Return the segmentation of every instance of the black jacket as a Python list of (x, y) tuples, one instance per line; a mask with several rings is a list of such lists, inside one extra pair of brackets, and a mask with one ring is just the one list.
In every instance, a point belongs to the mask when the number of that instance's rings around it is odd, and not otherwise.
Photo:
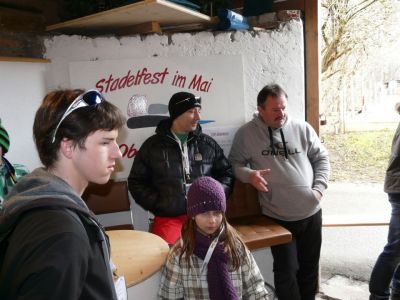
[(92, 300), (107, 300), (116, 299), (114, 284), (112, 280), (109, 264), (109, 246), (104, 232), (77, 194), (68, 187), (66, 183), (42, 170), (38, 169), (24, 177), (13, 189), (10, 194), (10, 198), (5, 201), (4, 210), (0, 212), (0, 299), (5, 300), (29, 299), (34, 300), (56, 299), (67, 300), (73, 299)]
[[(181, 215), (186, 213), (186, 196), (184, 184), (184, 174), (182, 160), (182, 152), (180, 146), (171, 133), (171, 122), (169, 118), (160, 122), (156, 129), (156, 134), (147, 139), (140, 148), (137, 155), (134, 160), (130, 174), (128, 179), (129, 189), (135, 201), (145, 209), (157, 216), (172, 217)], [(222, 149), (213, 138), (203, 133), (199, 124), (196, 130), (190, 133), (187, 140), (190, 164), (190, 176), (192, 180), (202, 176), (210, 176), (217, 180), (223, 185), (227, 197), (230, 193), (233, 183), (233, 173), (231, 165), (225, 156)]]

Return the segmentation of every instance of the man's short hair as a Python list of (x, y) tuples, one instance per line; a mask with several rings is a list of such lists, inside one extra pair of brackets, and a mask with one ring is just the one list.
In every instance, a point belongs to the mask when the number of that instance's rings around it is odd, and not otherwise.
[(39, 108), (36, 113), (33, 128), (33, 134), (39, 156), (44, 166), (49, 167), (53, 165), (57, 159), (58, 150), (61, 140), (65, 138), (72, 140), (74, 145), (83, 149), (87, 137), (92, 133), (98, 130), (102, 130), (109, 131), (121, 128), (126, 121), (120, 110), (114, 105), (107, 101), (104, 101), (97, 105), (81, 107), (75, 110), (66, 117), (61, 123), (57, 131), (54, 143), (52, 141), (55, 130), (63, 115), (69, 106), (77, 97), (86, 91), (79, 89), (67, 90), (57, 90), (49, 92), (44, 98)]
[(286, 93), (280, 85), (276, 84), (271, 84), (264, 86), (259, 93), (257, 97), (257, 106), (265, 107), (264, 106), (268, 96), (277, 97), (284, 95), (286, 98), (287, 99), (288, 97)]

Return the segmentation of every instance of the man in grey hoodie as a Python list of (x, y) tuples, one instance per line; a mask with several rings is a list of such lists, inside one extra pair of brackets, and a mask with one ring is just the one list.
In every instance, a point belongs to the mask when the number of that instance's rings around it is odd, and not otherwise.
[(275, 288), (279, 300), (304, 300), (315, 299), (318, 286), (319, 261), (321, 244), (322, 220), (320, 202), (327, 185), (330, 169), (328, 154), (312, 127), (307, 122), (291, 119), (287, 114), (287, 94), (278, 84), (272, 84), (264, 87), (259, 93), (257, 99), (258, 112), (254, 116), (253, 120), (242, 126), (236, 133), (229, 158), (233, 166), (235, 177), (243, 182), (252, 184), (258, 191), (259, 199), (263, 213), (273, 219), (291, 232), (293, 238), (290, 243), (270, 247), (274, 260), (273, 267)]
[(116, 300), (117, 298), (110, 266), (109, 245), (107, 236), (81, 198), (82, 194), (89, 182), (106, 183), (114, 169), (116, 160), (122, 157), (116, 140), (118, 133), (125, 121), (119, 109), (105, 100), (97, 90), (57, 90), (47, 94), (36, 113), (33, 128), (33, 134), (40, 158), (44, 166), (23, 177), (14, 187), (5, 199), (3, 208), (0, 212), (0, 299), (55, 299)]

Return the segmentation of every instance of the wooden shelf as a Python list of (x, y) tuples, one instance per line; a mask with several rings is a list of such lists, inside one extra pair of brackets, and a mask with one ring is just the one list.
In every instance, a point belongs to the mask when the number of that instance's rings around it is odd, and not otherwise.
[(22, 57), (8, 57), (0, 56), (0, 61), (17, 62), (25, 62), (42, 63), (49, 63), (52, 61), (49, 59), (38, 58)]
[[(164, 27), (170, 28), (174, 26), (191, 25), (197, 24), (205, 27), (213, 25), (213, 19), (206, 15), (180, 5), (164, 0), (145, 0), (128, 5), (86, 16), (76, 19), (52, 25), (46, 27), (46, 31), (55, 31), (63, 33), (88, 34), (94, 34), (98, 33), (105, 34), (118, 34), (122, 32), (136, 33), (129, 29), (132, 28), (139, 28), (137, 32), (140, 33), (141, 24), (150, 24), (155, 22), (159, 24), (161, 29)], [(148, 26), (143, 27), (148, 28)]]

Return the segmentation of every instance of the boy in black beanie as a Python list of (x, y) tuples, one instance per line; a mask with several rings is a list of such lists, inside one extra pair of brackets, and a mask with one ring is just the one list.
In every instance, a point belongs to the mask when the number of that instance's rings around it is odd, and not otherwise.
[(170, 118), (160, 121), (156, 129), (156, 134), (147, 139), (142, 145), (135, 159), (128, 179), (129, 189), (135, 201), (146, 210), (150, 211), (155, 217), (151, 231), (166, 240), (170, 244), (174, 244), (179, 237), (182, 225), (186, 219), (186, 194), (192, 181), (201, 176), (210, 176), (219, 181), (224, 189), (227, 197), (230, 193), (233, 180), (233, 175), (231, 166), (217, 142), (209, 136), (203, 133), (199, 124), (201, 107), (201, 98), (187, 92), (179, 92), (172, 95), (168, 106)]

